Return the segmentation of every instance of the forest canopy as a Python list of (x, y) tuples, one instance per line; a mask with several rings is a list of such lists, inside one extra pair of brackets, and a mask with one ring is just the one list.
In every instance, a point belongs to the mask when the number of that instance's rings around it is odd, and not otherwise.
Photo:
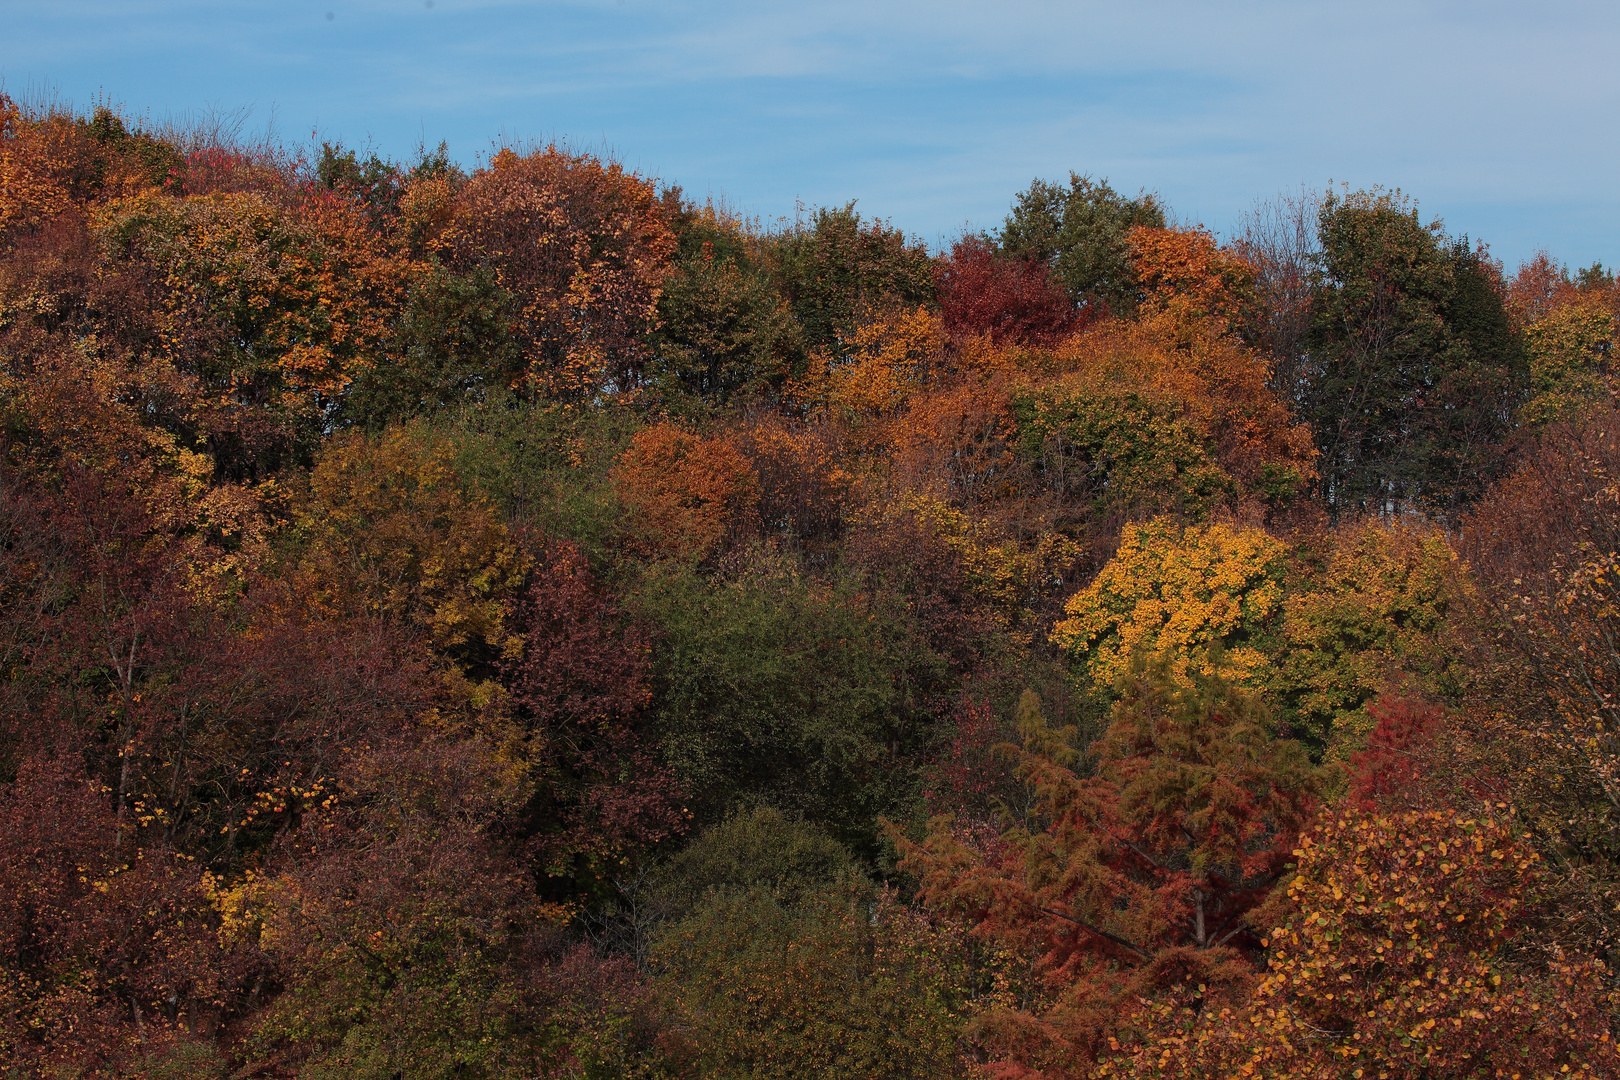
[(15, 1077), (772, 1080), (792, 1078), (1620, 1077), (1620, 416), (1612, 357), (1620, 284), (1601, 264), (1573, 272), (1546, 252), (1512, 270), (1396, 190), (1334, 190), (1264, 203), (1229, 237), (1177, 223), (1163, 197), (1076, 172), (1011, 194), (1004, 224), (935, 250), (850, 202), (769, 226), (608, 159), (560, 145), (504, 145), (469, 169), (438, 148), (401, 163), (328, 142), (316, 150), (136, 124), (113, 109), (28, 108), (0, 94), (0, 1069)]

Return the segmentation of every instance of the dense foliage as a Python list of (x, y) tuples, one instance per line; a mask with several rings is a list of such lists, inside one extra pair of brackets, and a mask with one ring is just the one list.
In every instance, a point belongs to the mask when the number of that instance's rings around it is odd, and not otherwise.
[(0, 99), (0, 1073), (22, 1077), (589, 1078), (1618, 1077), (1620, 913), (1620, 418), (1610, 364), (1620, 287), (1600, 266), (1573, 275), (1543, 254), (1513, 274), (1394, 192), (1344, 192), (1277, 203), (1231, 242), (1171, 222), (1163, 200), (1076, 174), (1016, 194), (1004, 227), (935, 252), (850, 203), (771, 229), (597, 157), (557, 146), (503, 148), (470, 172), (439, 150), (404, 165), (329, 145), (313, 156)]

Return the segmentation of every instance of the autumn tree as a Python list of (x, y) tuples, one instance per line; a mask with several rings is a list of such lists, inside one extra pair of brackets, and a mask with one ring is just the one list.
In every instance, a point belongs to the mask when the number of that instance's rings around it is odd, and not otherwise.
[(920, 878), (919, 895), (929, 907), (960, 913), (985, 937), (1034, 966), (1027, 1003), (993, 1009), (979, 1022), (1002, 1075), (1013, 1076), (1075, 1075), (1107, 1053), (1134, 1001), (1186, 982), (1217, 1000), (1246, 991), (1263, 931), (1250, 914), (1282, 875), (1314, 804), (1315, 780), (1302, 746), (1274, 735), (1274, 720), (1256, 699), (1214, 679), (1181, 682), (1161, 668), (1135, 672), (1104, 736), (1084, 754), (1070, 743), (1074, 732), (1049, 728), (1034, 708), (1027, 715), (1018, 772), (1036, 791), (1036, 811), (989, 843), (972, 842), (956, 832), (950, 818), (936, 819), (924, 844), (900, 840), (905, 868)]
[[(356, 433), (330, 439), (293, 508), (302, 538), (288, 571), (297, 601), (330, 618), (353, 621), (380, 615), (416, 630), (477, 683), (489, 681), (500, 661), (518, 646), (508, 622), (508, 603), (522, 583), (528, 559), (485, 498), (464, 489), (448, 441), (421, 426), (390, 429), (375, 438)], [(474, 699), (483, 693), (468, 685)]]
[(1319, 545), (1301, 544), (1283, 603), (1283, 627), (1273, 685), (1281, 708), (1295, 734), (1318, 751), (1341, 757), (1354, 751), (1375, 724), (1369, 707), (1382, 695), (1402, 693), (1456, 702), (1471, 677), (1451, 641), (1460, 623), (1466, 622), (1474, 588), (1467, 567), (1442, 532), (1409, 524), (1363, 521), (1343, 524)]
[(1050, 344), (1076, 326), (1074, 309), (1063, 289), (1053, 280), (1051, 268), (1040, 261), (1001, 253), (988, 238), (974, 233), (956, 242), (934, 270), (941, 311), (947, 333), (954, 339), (982, 336), (997, 344)]
[(759, 487), (746, 459), (726, 437), (705, 437), (690, 433), (666, 422), (638, 431), (615, 468), (611, 478), (619, 499), (631, 510), (633, 541), (649, 553), (701, 561), (714, 554), (727, 539), (735, 540), (755, 522)]
[(1529, 389), (1532, 396), (1520, 406), (1518, 417), (1523, 424), (1535, 425), (1572, 417), (1595, 405), (1614, 403), (1614, 387), (1609, 367), (1615, 332), (1615, 315), (1601, 299), (1579, 296), (1558, 306), (1526, 327), (1524, 331), (1529, 357)]
[(219, 1071), (225, 1058), (210, 1041), (221, 1025), (246, 1003), (252, 979), (263, 974), (263, 965), (215, 938), (218, 920), (203, 894), (201, 866), (151, 834), (117, 843), (121, 823), (105, 790), (70, 757), (22, 760), (9, 783), (0, 785), (0, 898), (0, 1051), (11, 1066), (32, 1075), (103, 1070), (149, 1075), (167, 1070)]
[(458, 274), (485, 267), (514, 299), (520, 366), (500, 374), (510, 384), (559, 400), (588, 400), (600, 392), (635, 390), (648, 358), (645, 334), (657, 326), (659, 300), (675, 245), (652, 184), (617, 164), (552, 146), (523, 155), (505, 148), (453, 194), (453, 218), (429, 245)]
[(669, 768), (659, 760), (649, 732), (650, 668), (645, 630), (624, 626), (622, 616), (600, 590), (578, 548), (565, 542), (553, 542), (540, 551), (531, 579), (513, 612), (514, 631), (522, 637), (522, 657), (503, 663), (503, 677), (528, 741), (526, 757), (534, 793), (521, 813), (518, 831), (527, 834), (526, 846), (542, 873), (570, 887), (590, 887), (610, 876), (618, 861), (685, 829), (681, 793)]
[(1050, 267), (1054, 279), (1066, 292), (1072, 305), (1100, 312), (1129, 313), (1138, 301), (1138, 288), (1131, 270), (1127, 230), (1136, 225), (1161, 228), (1166, 224), (1163, 210), (1154, 196), (1144, 194), (1129, 199), (1115, 192), (1105, 180), (1093, 182), (1090, 177), (1071, 173), (1068, 184), (1036, 180), (1018, 196), (997, 238), (1001, 248), (1010, 255)]
[(329, 194), (295, 201), (250, 191), (181, 198), (151, 192), (107, 205), (98, 220), (98, 232), (112, 262), (138, 271), (151, 295), (157, 354), (181, 373), (196, 378), (218, 402), (200, 435), (226, 474), (255, 476), (278, 467), (280, 456), (307, 449), (354, 380), (376, 362), (391, 334), (391, 319), (403, 287), (403, 274), (357, 211)]
[(1620, 470), (1620, 417), (1601, 408), (1576, 424), (1553, 425), (1538, 436), (1514, 473), (1493, 488), (1468, 519), (1459, 547), (1476, 571), (1478, 584), (1467, 660), (1476, 677), (1467, 702), (1473, 763), (1498, 779), (1497, 799), (1511, 802), (1540, 839), (1551, 862), (1587, 899), (1569, 930), (1595, 952), (1620, 939), (1605, 898), (1617, 888), (1608, 867), (1620, 841), (1611, 811), (1620, 779), (1615, 698), (1620, 661), (1614, 646), (1615, 551), (1620, 551), (1615, 476)]
[(1180, 526), (1163, 517), (1141, 525), (1125, 527), (1116, 556), (1088, 586), (1073, 596), (1065, 607), (1066, 618), (1053, 627), (1052, 638), (1099, 687), (1109, 687), (1129, 673), (1141, 654), (1162, 661), (1171, 678), (1183, 681), (1218, 673), (1252, 687), (1265, 684), (1273, 669), (1271, 642), (1281, 621), (1287, 551), (1283, 544), (1261, 531), (1224, 525)]
[(1136, 1053), (1111, 1061), (1098, 1075), (1202, 1078), (1232, 1076), (1329, 1078), (1349, 1075), (1463, 1077), (1524, 1075), (1608, 1077), (1620, 1074), (1620, 1056), (1610, 1030), (1613, 1003), (1600, 966), (1580, 957), (1537, 950), (1534, 931), (1547, 902), (1547, 878), (1537, 855), (1506, 822), (1438, 811), (1385, 815), (1347, 809), (1332, 815), (1299, 839), (1297, 870), (1275, 909), (1278, 926), (1268, 932), (1268, 968), (1251, 1001), (1235, 1008), (1191, 1010), (1197, 999), (1186, 986), (1184, 1001), (1160, 1006), (1157, 1032)]

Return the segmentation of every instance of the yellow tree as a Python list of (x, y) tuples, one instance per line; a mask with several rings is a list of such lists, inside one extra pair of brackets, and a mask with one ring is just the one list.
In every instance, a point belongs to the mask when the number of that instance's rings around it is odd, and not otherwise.
[(1090, 585), (1073, 596), (1064, 609), (1066, 617), (1054, 626), (1051, 639), (1100, 687), (1110, 687), (1128, 673), (1139, 655), (1164, 659), (1175, 679), (1185, 682), (1192, 672), (1215, 674), (1249, 687), (1265, 684), (1274, 670), (1271, 654), (1282, 610), (1287, 548), (1261, 530), (1224, 524), (1181, 526), (1166, 517), (1124, 528), (1117, 553)]

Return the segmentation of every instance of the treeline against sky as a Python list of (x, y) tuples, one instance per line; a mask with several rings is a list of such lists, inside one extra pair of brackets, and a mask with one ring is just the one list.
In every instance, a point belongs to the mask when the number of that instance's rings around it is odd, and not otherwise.
[(1620, 952), (1620, 422), (1610, 364), (1620, 287), (1600, 265), (1573, 275), (1546, 255), (1508, 273), (1482, 245), (1447, 234), (1397, 191), (1335, 191), (1262, 203), (1233, 239), (1171, 224), (1163, 202), (1078, 175), (1018, 192), (1003, 227), (935, 253), (849, 205), (769, 228), (601, 159), (556, 146), (504, 148), (470, 172), (437, 151), (401, 165), (327, 144), (314, 156), (187, 131), (144, 132), (110, 111), (31, 110), (0, 96), (0, 1068), (24, 1077), (302, 1078), (1477, 1077), (1614, 1077)]

